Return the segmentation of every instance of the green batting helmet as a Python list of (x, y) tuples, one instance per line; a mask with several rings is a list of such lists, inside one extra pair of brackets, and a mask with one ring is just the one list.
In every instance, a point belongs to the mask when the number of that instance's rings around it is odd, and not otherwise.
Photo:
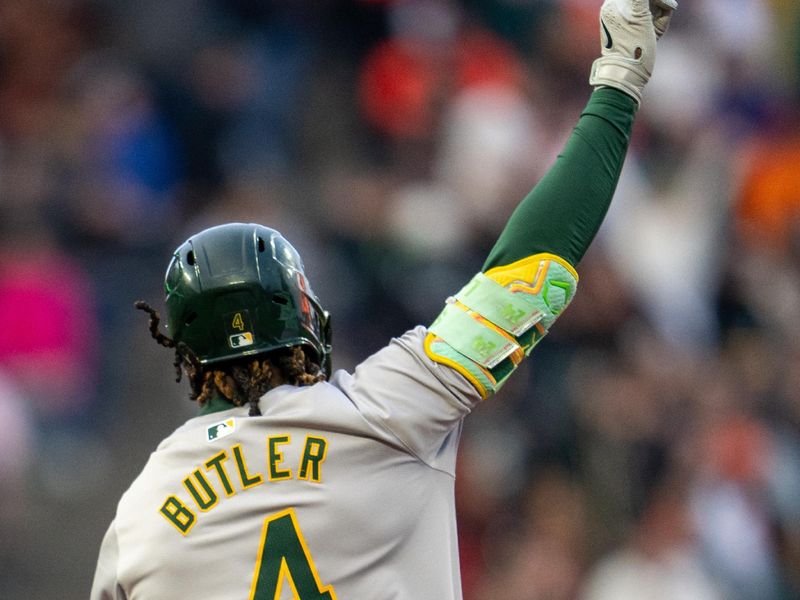
[(209, 365), (299, 345), (311, 349), (324, 372), (329, 375), (331, 367), (330, 324), (329, 314), (322, 309), (308, 282), (300, 256), (290, 243), (278, 231), (256, 224), (232, 223), (209, 228), (191, 237), (176, 250), (167, 270), (165, 283), (168, 330), (179, 351), (188, 348), (201, 365)]

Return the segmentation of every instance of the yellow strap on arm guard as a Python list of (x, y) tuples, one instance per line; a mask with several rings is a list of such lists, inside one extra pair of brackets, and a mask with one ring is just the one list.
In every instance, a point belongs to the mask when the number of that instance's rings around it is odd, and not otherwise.
[(559, 257), (551, 254), (536, 254), (506, 266), (496, 267), (477, 275), (453, 297), (449, 298), (443, 311), (430, 327), (425, 342), (425, 353), (434, 361), (452, 367), (468, 379), (484, 399), (498, 390), (519, 364), (545, 336), (551, 326), (573, 298), (577, 287), (578, 276), (572, 266)]

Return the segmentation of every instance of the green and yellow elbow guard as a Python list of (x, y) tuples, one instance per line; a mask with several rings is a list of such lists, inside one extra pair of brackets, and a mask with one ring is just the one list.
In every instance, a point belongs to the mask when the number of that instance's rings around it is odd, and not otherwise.
[(484, 399), (498, 390), (515, 369), (540, 341), (573, 298), (577, 287), (578, 275), (572, 266), (563, 259), (555, 255), (542, 253), (525, 258), (508, 265), (494, 268), (477, 275), (454, 296), (448, 299), (445, 308), (430, 327), (425, 342), (425, 353), (434, 361), (452, 367), (468, 379)]

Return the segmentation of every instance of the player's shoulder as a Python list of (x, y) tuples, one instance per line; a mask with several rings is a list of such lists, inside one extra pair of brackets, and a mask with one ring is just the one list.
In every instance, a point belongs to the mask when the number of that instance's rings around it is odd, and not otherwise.
[(428, 331), (426, 327), (420, 325), (406, 331), (401, 335), (390, 339), (387, 345), (368, 357), (355, 368), (356, 374), (362, 366), (389, 363), (393, 364), (412, 363), (418, 363), (425, 355), (424, 344)]
[(457, 372), (448, 366), (432, 360), (426, 350), (426, 344), (429, 337), (429, 329), (420, 325), (391, 340), (387, 345), (358, 364), (353, 373), (337, 372), (331, 380), (332, 384), (349, 396), (356, 394), (374, 396), (382, 393), (393, 395), (393, 390), (403, 390), (420, 398), (435, 396), (454, 396), (468, 404), (473, 404), (478, 397), (469, 383)]

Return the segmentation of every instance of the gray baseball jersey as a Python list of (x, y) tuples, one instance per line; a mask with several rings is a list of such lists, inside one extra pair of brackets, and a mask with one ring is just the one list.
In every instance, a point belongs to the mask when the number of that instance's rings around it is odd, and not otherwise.
[(453, 369), (432, 361), (422, 349), (427, 330), (419, 326), (360, 364), (352, 375), (338, 370), (329, 382), (306, 387), (280, 386), (261, 398), (262, 416), (249, 417), (244, 406), (192, 418), (161, 443), (119, 503), (115, 518), (102, 542), (91, 599), (164, 600), (174, 598), (229, 600), (256, 599), (444, 600), (461, 598), (454, 501), (454, 472), (462, 419), (481, 398), (473, 386)]

